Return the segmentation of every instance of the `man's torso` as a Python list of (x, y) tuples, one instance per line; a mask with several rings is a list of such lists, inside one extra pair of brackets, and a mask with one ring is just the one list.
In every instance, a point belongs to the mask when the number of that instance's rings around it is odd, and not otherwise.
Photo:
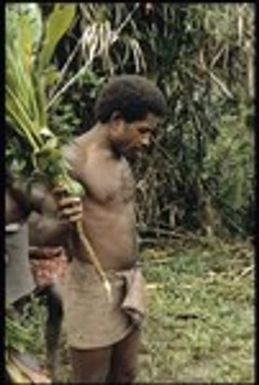
[[(128, 163), (124, 157), (117, 157), (113, 156), (112, 151), (95, 146), (95, 142), (93, 137), (87, 133), (76, 139), (67, 149), (66, 153), (72, 166), (72, 172), (79, 180), (85, 189), (85, 194), (83, 198), (83, 222), (86, 236), (90, 239), (100, 262), (105, 269), (111, 269), (118, 270), (130, 268), (135, 264), (137, 251), (136, 240), (136, 229), (134, 205), (135, 199), (135, 182), (130, 168)], [(77, 254), (73, 256), (83, 260), (87, 260), (84, 250), (75, 235), (73, 242), (72, 253), (75, 249)]]

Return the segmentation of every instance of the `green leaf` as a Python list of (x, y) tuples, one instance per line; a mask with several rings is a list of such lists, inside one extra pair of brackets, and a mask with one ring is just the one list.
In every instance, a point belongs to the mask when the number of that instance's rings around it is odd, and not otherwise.
[(74, 17), (76, 8), (76, 4), (64, 4), (56, 3), (53, 12), (51, 13), (47, 22), (46, 29), (46, 36), (44, 41), (42, 50), (39, 56), (39, 66), (42, 71), (49, 63), (51, 59), (55, 49), (58, 43), (70, 26)]
[(18, 132), (22, 132), (24, 136), (29, 140), (31, 145), (36, 148), (38, 145), (37, 141), (41, 140), (35, 132), (35, 127), (34, 123), (30, 119), (20, 100), (16, 96), (13, 92), (6, 83), (6, 96), (5, 103), (7, 115), (11, 120), (14, 124), (11, 126)]
[(19, 19), (20, 27), (20, 35), (21, 39), (22, 49), (26, 57), (26, 61), (30, 62), (32, 58), (32, 54), (36, 47), (38, 47), (42, 34), (42, 23), (40, 10), (38, 4), (31, 4), (28, 8), (28, 3), (27, 6), (23, 11)]
[[(29, 7), (22, 8), (20, 16), (17, 10), (8, 7), (6, 11), (6, 78), (6, 82), (13, 94), (23, 107), (24, 111), (26, 111), (27, 117), (38, 124), (39, 118), (39, 113), (37, 104), (35, 99), (35, 95), (31, 77), (32, 71), (32, 52), (35, 41), (36, 27), (40, 28), (40, 15), (38, 7), (28, 8)], [(39, 35), (39, 30), (36, 34)]]
[(49, 67), (51, 68), (48, 68), (45, 74), (46, 83), (46, 87), (48, 87), (52, 86), (59, 80), (60, 76), (60, 72), (54, 67)]

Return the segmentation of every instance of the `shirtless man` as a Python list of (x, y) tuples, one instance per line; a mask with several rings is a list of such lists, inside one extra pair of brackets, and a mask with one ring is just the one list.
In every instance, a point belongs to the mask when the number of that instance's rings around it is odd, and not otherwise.
[(28, 229), (27, 219), (29, 215), (29, 211), (26, 203), (21, 194), (17, 193), (17, 194), (12, 190), (9, 176), (8, 175), (5, 193), (5, 253), (6, 258), (5, 271), (6, 275), (5, 286), (6, 291), (5, 296), (7, 308), (13, 305), (18, 308), (23, 299), (32, 293), (35, 288), (35, 284), (33, 278), (30, 268), (29, 259), (29, 252)]
[[(6, 254), (5, 277), (5, 293), (6, 307), (16, 311), (22, 314), (26, 305), (31, 301), (31, 294), (37, 295), (46, 299), (47, 317), (45, 328), (45, 336), (47, 359), (47, 365), (52, 376), (54, 376), (54, 371), (58, 344), (62, 321), (62, 303), (59, 295), (55, 289), (54, 283), (43, 288), (39, 288), (34, 280), (31, 269), (30, 260), (31, 254), (29, 246), (33, 240), (38, 238), (37, 234), (34, 234), (34, 226), (30, 226), (30, 216), (31, 212), (37, 211), (38, 218), (42, 217), (43, 213), (41, 213), (42, 205), (36, 200), (39, 204), (32, 206), (32, 199), (28, 199), (28, 191), (26, 192), (25, 184), (21, 185), (21, 180), (18, 184), (11, 176), (7, 174), (7, 181), (5, 191), (5, 219), (6, 225), (5, 244)], [(36, 250), (42, 259), (52, 252), (52, 255), (57, 255), (57, 247), (52, 250), (50, 248), (47, 253), (45, 249)]]
[[(137, 264), (138, 254), (135, 213), (135, 182), (127, 158), (128, 154), (149, 145), (157, 124), (166, 111), (166, 104), (163, 96), (159, 89), (146, 79), (136, 75), (123, 75), (112, 79), (101, 92), (95, 106), (96, 124), (91, 130), (76, 138), (65, 149), (65, 155), (72, 167), (71, 175), (84, 186), (84, 196), (80, 199), (56, 194), (59, 211), (62, 221), (47, 229), (56, 244), (63, 244), (71, 261), (67, 274), (61, 285), (63, 296), (68, 343), (70, 347), (73, 378), (72, 383), (132, 383), (136, 377), (136, 364), (140, 341), (141, 320), (143, 315), (144, 282)], [(112, 302), (107, 301), (103, 286), (78, 238), (71, 224), (81, 217), (85, 234), (90, 241), (103, 268), (106, 272), (112, 286)], [(43, 234), (40, 221), (38, 227), (38, 234)]]

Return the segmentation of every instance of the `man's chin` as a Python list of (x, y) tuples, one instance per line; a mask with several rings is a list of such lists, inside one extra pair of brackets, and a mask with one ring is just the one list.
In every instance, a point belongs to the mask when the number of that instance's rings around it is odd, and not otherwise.
[(126, 159), (132, 162), (134, 162), (140, 160), (141, 160), (143, 155), (149, 152), (149, 147), (143, 146), (139, 146), (137, 147), (133, 147), (135, 148), (128, 149), (124, 156), (126, 157)]
[(140, 148), (132, 147), (130, 148), (123, 148), (123, 154), (122, 154), (126, 159), (131, 160), (135, 160), (138, 155), (141, 151), (140, 152)]
[(130, 160), (134, 160), (143, 152), (141, 151), (146, 151), (147, 149), (140, 145), (136, 146), (125, 146), (119, 143), (114, 143), (113, 146), (114, 151), (117, 155), (118, 157), (123, 156), (127, 159)]

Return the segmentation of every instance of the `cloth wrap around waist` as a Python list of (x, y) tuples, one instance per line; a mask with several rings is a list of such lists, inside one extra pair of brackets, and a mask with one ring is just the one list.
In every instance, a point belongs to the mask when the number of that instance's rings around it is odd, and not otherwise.
[(144, 316), (145, 300), (145, 281), (140, 269), (137, 267), (128, 270), (118, 271), (107, 270), (106, 273), (112, 287), (112, 302), (108, 301), (104, 286), (92, 265), (74, 259), (69, 265), (65, 275), (60, 281), (60, 288), (64, 306), (65, 318), (65, 325), (68, 343), (69, 346), (80, 349), (90, 349), (108, 346), (117, 342), (124, 338), (135, 327), (140, 327)]

